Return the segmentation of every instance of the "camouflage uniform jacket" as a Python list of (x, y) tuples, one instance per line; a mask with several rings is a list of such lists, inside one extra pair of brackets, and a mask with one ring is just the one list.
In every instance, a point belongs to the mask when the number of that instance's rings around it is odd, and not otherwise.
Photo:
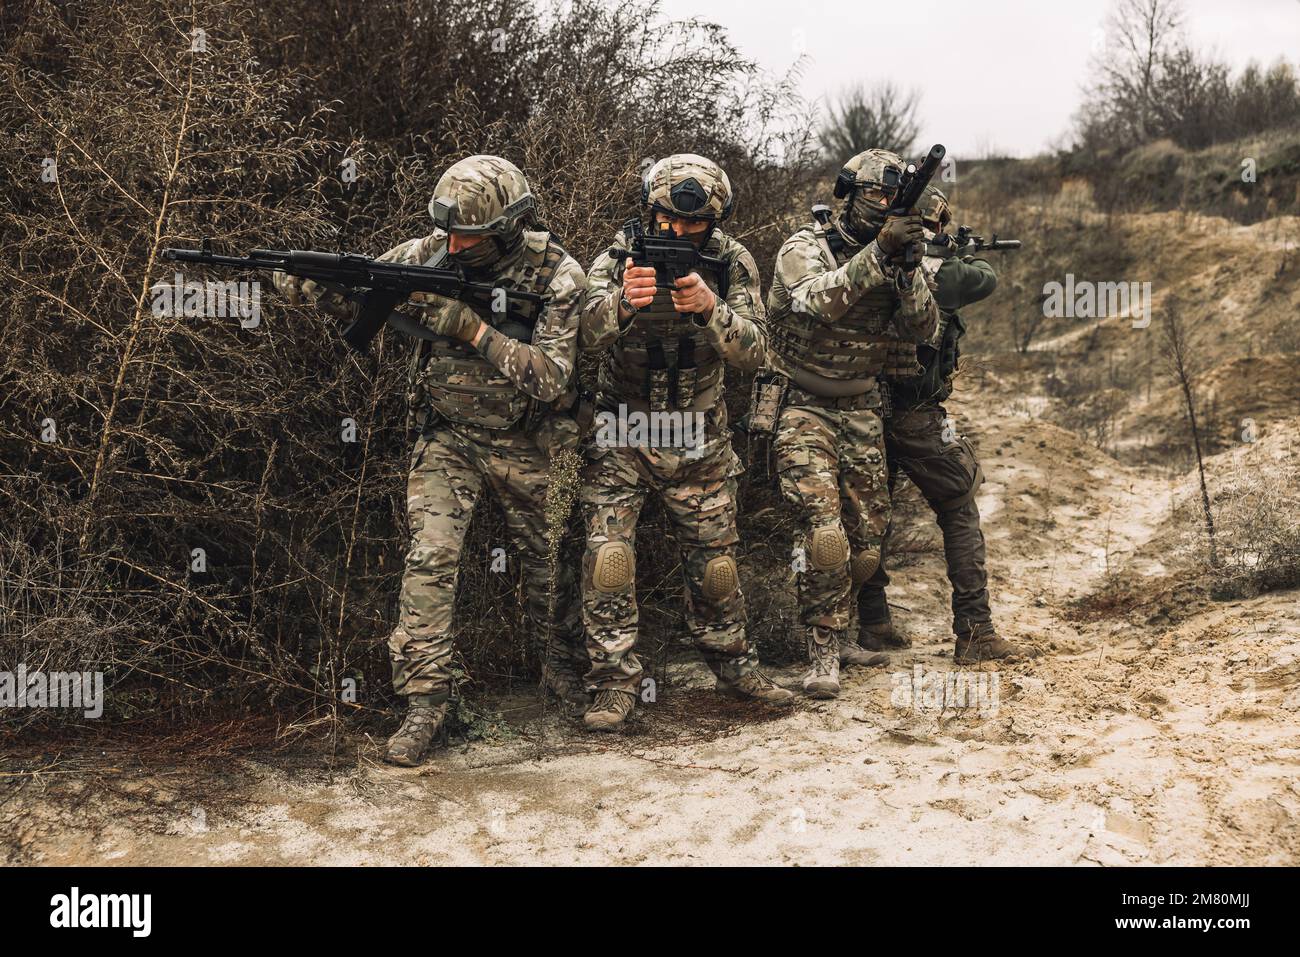
[(787, 375), (801, 369), (825, 378), (845, 380), (880, 376), (885, 371), (889, 339), (902, 338), (915, 342), (930, 342), (937, 334), (939, 314), (931, 290), (919, 270), (909, 283), (897, 268), (881, 265), (878, 244), (856, 245), (835, 228), (811, 223), (796, 231), (780, 249), (769, 295), (771, 346), (768, 360), (772, 368)]
[[(620, 324), (617, 307), (621, 298), (624, 265), (605, 251), (596, 260), (588, 276), (587, 296), (580, 327), (580, 350), (599, 354), (598, 407), (609, 410), (623, 403), (630, 407), (691, 409), (706, 413), (708, 445), (729, 441), (725, 401), (725, 365), (747, 372), (762, 367), (766, 352), (766, 319), (757, 264), (743, 245), (716, 229), (700, 252), (727, 264), (727, 277), (701, 273), (701, 277), (717, 297), (713, 310), (707, 320), (675, 314), (668, 290), (659, 290), (654, 301), (625, 325)], [(661, 348), (678, 388), (665, 405), (647, 381), (655, 347)], [(627, 237), (622, 231), (615, 235), (613, 246), (626, 249)], [(682, 368), (689, 360), (692, 385), (685, 387)], [(685, 348), (692, 349), (692, 359), (684, 360)]]
[[(586, 283), (582, 267), (543, 232), (527, 231), (519, 249), (497, 266), (493, 281), (507, 288), (537, 292), (550, 298), (533, 331), (532, 342), (519, 341), (495, 329), (492, 316), (479, 316), (489, 324), (476, 346), (440, 337), (417, 345), (411, 362), (410, 399), (417, 426), (424, 428), (430, 411), (456, 428), (485, 438), (493, 430), (520, 429), (532, 402), (556, 403), (569, 394), (577, 353), (579, 315)], [(426, 264), (445, 247), (446, 235), (439, 230), (430, 235), (405, 242), (379, 257), (385, 261), (414, 264)], [(429, 304), (415, 314), (425, 325), (442, 310), (470, 310), (466, 304), (436, 296), (412, 297)], [(545, 269), (551, 272), (545, 289), (535, 288)]]

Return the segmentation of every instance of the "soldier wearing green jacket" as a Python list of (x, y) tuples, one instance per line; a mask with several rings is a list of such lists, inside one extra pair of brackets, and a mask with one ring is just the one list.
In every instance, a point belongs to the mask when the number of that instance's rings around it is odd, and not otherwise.
[[(1000, 638), (993, 625), (988, 596), (985, 547), (975, 496), (983, 477), (972, 442), (958, 432), (943, 403), (952, 392), (952, 379), (958, 364), (960, 341), (965, 329), (957, 310), (990, 296), (998, 283), (992, 266), (982, 258), (926, 255), (921, 268), (933, 290), (940, 312), (937, 342), (924, 345), (897, 339), (895, 368), (920, 363), (920, 374), (890, 376), (891, 411), (885, 420), (885, 442), (890, 471), (891, 493), (899, 469), (911, 479), (934, 511), (943, 536), (947, 573), (951, 584), (955, 658), (960, 664), (1027, 654), (1027, 650)], [(892, 622), (885, 591), (889, 579), (882, 561), (859, 591), (859, 644), (874, 650), (907, 647), (912, 641)], [(944, 231), (952, 218), (947, 199), (937, 187), (929, 186), (921, 209), (922, 221), (931, 237)]]

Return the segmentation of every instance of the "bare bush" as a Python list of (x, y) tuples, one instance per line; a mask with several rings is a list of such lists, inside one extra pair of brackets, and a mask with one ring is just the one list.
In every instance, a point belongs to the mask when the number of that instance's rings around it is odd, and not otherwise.
[(1196, 360), (1194, 338), (1197, 327), (1187, 319), (1182, 302), (1172, 296), (1162, 314), (1163, 354), (1171, 374), (1177, 383), (1182, 394), (1190, 441), (1194, 451), (1201, 494), (1202, 518), (1207, 542), (1209, 565), (1216, 568), (1219, 564), (1213, 511), (1207, 483), (1202, 434), (1204, 423), (1198, 421), (1198, 403), (1197, 388), (1201, 370)]
[(1291, 64), (1281, 60), (1266, 70), (1251, 62), (1234, 78), (1228, 64), (1189, 45), (1182, 31), (1184, 14), (1179, 0), (1116, 0), (1108, 21), (1104, 53), (1093, 63), (1093, 81), (1076, 122), (1077, 149), (1090, 156), (1114, 155), (1155, 140), (1168, 139), (1184, 148), (1194, 149), (1300, 123), (1300, 83)]
[[(537, 8), (513, 3), (256, 4), (250, 0), (145, 0), (124, 7), (102, 0), (71, 6), (38, 0), (5, 17), (0, 116), (11, 135), (0, 144), (0, 305), (9, 319), (10, 347), (0, 359), (1, 507), (6, 518), (0, 574), (0, 667), (39, 660), (49, 667), (105, 669), (111, 709), (143, 701), (154, 716), (179, 716), (203, 708), (262, 710), (283, 698), (310, 719), (336, 714), (343, 679), (359, 681), (361, 709), (384, 707), (388, 669), (381, 643), (390, 628), (405, 547), (405, 341), (385, 332), (368, 359), (346, 353), (330, 320), (284, 304), (264, 285), (260, 324), (159, 311), (155, 286), (175, 281), (159, 250), (212, 236), (225, 251), (274, 246), (379, 252), (430, 229), (424, 206), (442, 167), (469, 152), (497, 151), (519, 162), (533, 181), (546, 223), (586, 263), (636, 209), (644, 160), (686, 148), (715, 156), (729, 169), (740, 199), (733, 227), (761, 259), (775, 250), (787, 198), (802, 193), (813, 169), (812, 135), (788, 84), (763, 80), (714, 25), (664, 23), (652, 2), (610, 7), (585, 2)], [(475, 572), (469, 562), (459, 594), (465, 672), (487, 682), (524, 677), (534, 665), (518, 638), (518, 584)], [(465, 549), (469, 555), (504, 536), (500, 515), (485, 504)], [(651, 593), (676, 567), (658, 554), (644, 566)], [(354, 421), (356, 442), (343, 441), (343, 420)]]
[(1222, 563), (1216, 573), (1215, 597), (1243, 597), (1264, 591), (1300, 587), (1300, 524), (1295, 517), (1300, 510), (1300, 481), (1294, 468), (1281, 462), (1262, 468), (1239, 462), (1219, 480), (1215, 497), (1217, 534)]
[(856, 84), (847, 88), (829, 104), (827, 117), (820, 130), (820, 142), (828, 159), (839, 162), (870, 148), (883, 148), (907, 157), (913, 148), (920, 128), (917, 116), (920, 96), (916, 90), (903, 90), (891, 82), (881, 82), (871, 86)]

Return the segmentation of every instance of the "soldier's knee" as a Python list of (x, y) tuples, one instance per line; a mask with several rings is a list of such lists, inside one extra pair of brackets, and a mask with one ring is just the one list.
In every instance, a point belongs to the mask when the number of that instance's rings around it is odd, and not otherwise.
[(458, 551), (446, 545), (438, 544), (422, 543), (414, 546), (408, 551), (405, 562), (408, 570), (416, 573), (429, 574), (450, 569), (454, 570), (458, 563)]
[(849, 544), (847, 536), (842, 526), (838, 521), (833, 524), (822, 526), (814, 529), (811, 536), (809, 562), (812, 568), (819, 571), (827, 571), (841, 568), (849, 559)]
[(450, 656), (451, 648), (445, 634), (429, 631), (417, 627), (414, 634), (406, 625), (399, 625), (389, 634), (388, 645), (391, 656), (396, 659), (438, 662)]
[(869, 580), (879, 567), (880, 555), (877, 550), (863, 550), (854, 555), (851, 560), (851, 578), (854, 584), (862, 584)]
[(710, 559), (704, 569), (701, 590), (704, 597), (711, 601), (718, 601), (728, 598), (738, 590), (739, 584), (738, 571), (734, 558), (728, 555), (721, 555)]
[(627, 542), (621, 541), (605, 542), (596, 550), (591, 584), (601, 593), (611, 593), (621, 591), (627, 588), (633, 583), (635, 576), (635, 557), (633, 547)]
[(405, 656), (410, 639), (410, 637), (404, 628), (398, 627), (393, 630), (389, 635), (387, 643), (391, 656), (396, 658)]

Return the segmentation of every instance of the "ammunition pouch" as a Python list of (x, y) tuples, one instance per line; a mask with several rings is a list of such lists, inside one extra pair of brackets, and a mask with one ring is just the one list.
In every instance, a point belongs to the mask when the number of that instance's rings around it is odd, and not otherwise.
[(743, 419), (740, 427), (748, 436), (748, 455), (750, 467), (759, 464), (755, 474), (756, 483), (765, 484), (775, 481), (775, 437), (788, 392), (789, 381), (783, 374), (770, 370), (760, 370), (754, 377), (751, 387), (749, 411)]
[(887, 381), (907, 380), (920, 375), (924, 370), (922, 364), (918, 360), (918, 344), (912, 341), (897, 339), (889, 343), (883, 376)]
[(909, 379), (894, 381), (893, 386), (895, 405), (900, 411), (918, 406), (927, 402), (944, 402), (952, 392), (952, 380), (957, 370), (960, 358), (960, 341), (965, 332), (965, 324), (957, 313), (943, 313), (940, 318), (941, 332), (937, 349), (925, 344), (918, 346), (917, 354), (922, 368), (919, 374)]
[(786, 396), (789, 380), (782, 374), (770, 371), (759, 371), (754, 377), (751, 389), (750, 408), (745, 430), (754, 438), (774, 436)]

